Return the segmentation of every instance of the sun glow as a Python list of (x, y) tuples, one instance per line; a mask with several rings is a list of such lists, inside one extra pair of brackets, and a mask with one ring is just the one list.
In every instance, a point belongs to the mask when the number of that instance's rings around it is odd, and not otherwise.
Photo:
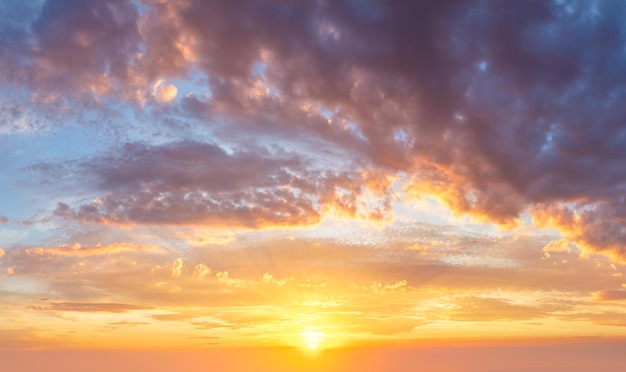
[(305, 346), (310, 350), (315, 351), (323, 344), (327, 337), (327, 334), (316, 329), (316, 327), (307, 327), (301, 334), (302, 340)]

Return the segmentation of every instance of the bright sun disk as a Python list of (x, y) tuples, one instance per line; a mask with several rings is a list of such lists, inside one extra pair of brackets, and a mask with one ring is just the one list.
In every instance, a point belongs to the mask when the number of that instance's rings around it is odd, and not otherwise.
[(327, 336), (324, 332), (318, 331), (313, 327), (307, 327), (305, 331), (301, 333), (302, 340), (308, 349), (315, 350), (323, 343)]

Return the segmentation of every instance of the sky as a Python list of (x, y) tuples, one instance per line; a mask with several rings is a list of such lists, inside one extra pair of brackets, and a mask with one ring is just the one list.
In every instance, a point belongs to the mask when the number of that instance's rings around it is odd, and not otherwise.
[[(222, 369), (242, 370), (239, 351), (262, 365), (272, 356), (304, 365), (329, 362), (338, 370), (402, 370), (385, 361), (405, 361), (410, 371), (419, 360), (442, 370), (521, 371), (524, 363), (548, 370), (578, 371), (584, 363), (608, 368), (626, 359), (613, 351), (626, 345), (626, 105), (626, 3), (617, 0), (487, 1), (323, 0), (2, 0), (0, 8), (0, 352), (18, 363), (48, 363), (71, 354), (87, 363), (99, 352), (127, 352), (129, 362), (153, 360), (158, 350), (176, 351), (180, 362), (189, 351), (223, 361)], [(494, 357), (477, 358), (466, 346), (480, 355), (510, 355), (516, 366)]]

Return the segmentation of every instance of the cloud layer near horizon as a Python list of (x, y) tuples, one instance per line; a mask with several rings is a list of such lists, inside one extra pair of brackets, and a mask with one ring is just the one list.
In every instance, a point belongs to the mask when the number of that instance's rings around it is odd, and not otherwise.
[[(576, 252), (550, 250), (553, 256), (541, 259), (542, 246), (556, 246), (541, 236), (505, 236), (498, 238), (422, 223), (410, 223), (374, 233), (362, 228), (343, 226), (342, 231), (354, 230), (340, 240), (319, 237), (295, 238), (286, 231), (271, 237), (259, 237), (252, 231), (238, 234), (236, 239), (209, 242), (195, 249), (168, 249), (131, 243), (88, 246), (33, 247), (13, 248), (0, 260), (0, 267), (11, 267), (11, 274), (0, 274), (0, 291), (5, 299), (6, 312), (0, 318), (7, 321), (5, 329), (32, 324), (16, 333), (29, 346), (53, 343), (58, 347), (76, 346), (88, 338), (97, 345), (108, 347), (107, 340), (118, 337), (139, 338), (136, 327), (155, 338), (143, 341), (146, 346), (183, 344), (201, 346), (209, 336), (212, 342), (227, 345), (272, 339), (291, 346), (299, 343), (297, 336), (303, 327), (315, 325), (342, 342), (350, 339), (370, 342), (399, 341), (425, 337), (441, 337), (437, 325), (454, 322), (456, 330), (444, 334), (446, 338), (465, 337), (472, 334), (472, 324), (479, 322), (481, 338), (501, 334), (504, 322), (515, 323), (519, 329), (510, 329), (509, 337), (548, 328), (553, 324), (577, 322), (577, 327), (565, 327), (565, 336), (592, 326), (611, 326), (618, 335), (626, 320), (622, 312), (625, 291), (612, 289), (623, 283), (622, 272), (605, 259), (579, 260)], [(124, 239), (144, 239), (145, 231), (128, 231)], [(0, 346), (12, 347), (10, 343), (0, 333)], [(157, 331), (174, 327), (164, 334)]]

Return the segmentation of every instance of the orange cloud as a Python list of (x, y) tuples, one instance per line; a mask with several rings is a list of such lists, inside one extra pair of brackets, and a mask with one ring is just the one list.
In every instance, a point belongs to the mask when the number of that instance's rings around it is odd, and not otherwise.
[(156, 246), (144, 245), (139, 245), (124, 243), (110, 244), (98, 246), (83, 247), (77, 243), (70, 247), (64, 246), (53, 248), (43, 248), (39, 247), (35, 248), (28, 248), (23, 251), (28, 255), (37, 256), (49, 255), (50, 256), (64, 256), (85, 257), (109, 255), (119, 254), (128, 252), (147, 253), (165, 253), (164, 249)]
[(172, 264), (171, 275), (173, 278), (177, 278), (181, 276), (183, 267), (183, 262), (181, 258), (177, 258)]
[(169, 84), (163, 84), (163, 80), (159, 80), (153, 84), (153, 93), (157, 100), (161, 102), (169, 102), (175, 99), (177, 95), (178, 90), (175, 85)]
[(61, 311), (84, 312), (103, 312), (120, 313), (135, 310), (149, 309), (149, 307), (135, 305), (116, 303), (71, 303), (51, 303), (50, 305), (42, 306), (29, 306), (27, 309), (43, 311)]
[(204, 264), (199, 264), (195, 266), (192, 277), (193, 276), (194, 278), (201, 279), (211, 274), (211, 270)]
[(616, 290), (606, 290), (593, 292), (593, 297), (598, 300), (603, 301), (605, 301), (626, 300), (626, 290), (624, 289), (620, 289)]
[(564, 252), (571, 252), (572, 248), (568, 240), (566, 239), (561, 239), (559, 240), (555, 240), (551, 241), (546, 245), (543, 248), (543, 252), (547, 253), (551, 252), (555, 252), (559, 253)]
[(553, 203), (534, 206), (531, 210), (534, 225), (543, 228), (555, 228), (559, 230), (571, 241), (583, 250), (583, 253), (593, 253), (605, 255), (618, 262), (626, 262), (626, 251), (623, 244), (626, 239), (626, 232), (622, 227), (622, 218), (609, 207), (603, 204), (583, 209), (579, 212), (563, 205)]

